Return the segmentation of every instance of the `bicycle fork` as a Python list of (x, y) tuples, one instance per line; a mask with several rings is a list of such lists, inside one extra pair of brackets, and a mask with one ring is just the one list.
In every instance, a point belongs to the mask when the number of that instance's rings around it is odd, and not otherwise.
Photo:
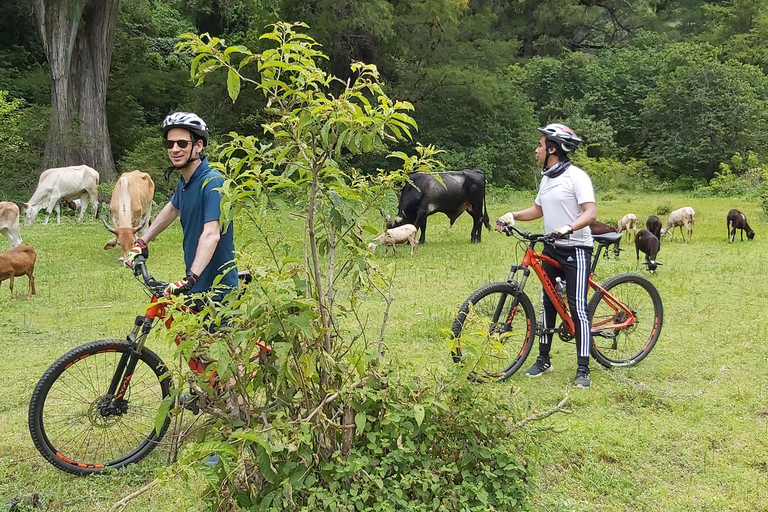
[(132, 330), (127, 336), (130, 350), (122, 355), (119, 361), (107, 392), (100, 400), (98, 406), (99, 411), (102, 416), (118, 416), (128, 413), (128, 401), (125, 397), (148, 333), (152, 328), (153, 319), (142, 316), (137, 316)]

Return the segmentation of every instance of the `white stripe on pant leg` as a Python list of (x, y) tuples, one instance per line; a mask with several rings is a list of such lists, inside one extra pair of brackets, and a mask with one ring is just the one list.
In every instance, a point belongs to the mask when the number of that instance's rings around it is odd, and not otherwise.
[(589, 319), (587, 309), (586, 296), (588, 289), (589, 266), (587, 262), (586, 251), (575, 247), (577, 267), (576, 300), (576, 313), (580, 321), (581, 333), (580, 339), (581, 343), (578, 349), (578, 355), (582, 357), (588, 357), (590, 353), (591, 335), (591, 330), (589, 327)]
[(546, 308), (544, 304), (546, 292), (542, 288), (542, 306), (541, 310), (542, 312), (542, 316), (541, 320), (543, 329), (542, 328), (542, 333), (539, 339), (539, 343), (548, 345), (551, 341), (551, 335), (543, 332), (546, 328), (547, 324), (546, 319), (547, 318), (546, 313)]

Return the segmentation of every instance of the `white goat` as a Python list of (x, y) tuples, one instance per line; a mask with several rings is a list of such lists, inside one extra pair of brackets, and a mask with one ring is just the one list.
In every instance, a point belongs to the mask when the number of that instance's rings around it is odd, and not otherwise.
[(384, 233), (375, 238), (373, 242), (369, 243), (368, 246), (371, 250), (375, 250), (377, 246), (377, 243), (385, 246), (392, 247), (394, 253), (396, 244), (409, 243), (411, 247), (411, 254), (412, 256), (418, 245), (416, 238), (417, 228), (412, 224), (406, 224), (398, 227), (387, 229)]
[(637, 223), (637, 219), (636, 215), (632, 213), (628, 213), (621, 218), (618, 223), (618, 232), (621, 233), (624, 231), (627, 231), (627, 239), (629, 242), (633, 242), (635, 238), (638, 228)]
[[(690, 207), (683, 207), (670, 213), (666, 227), (661, 230), (661, 236), (663, 237), (670, 233), (670, 240), (674, 238), (674, 228), (679, 227), (684, 241), (689, 241), (691, 239), (695, 221), (695, 211)], [(687, 240), (685, 235), (686, 231), (688, 236)], [(683, 231), (683, 227), (685, 227), (685, 232)], [(669, 233), (671, 227), (672, 232)]]

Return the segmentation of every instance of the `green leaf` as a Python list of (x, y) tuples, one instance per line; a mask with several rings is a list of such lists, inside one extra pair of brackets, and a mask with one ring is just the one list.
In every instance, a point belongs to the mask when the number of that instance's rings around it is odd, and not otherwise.
[(416, 404), (415, 406), (414, 404), (414, 416), (417, 423), (419, 427), (421, 426), (425, 416), (425, 411), (424, 407), (420, 404)]
[(240, 77), (238, 73), (234, 69), (230, 68), (228, 72), (227, 83), (228, 92), (230, 97), (234, 103), (239, 95), (241, 86)]
[(354, 418), (357, 433), (363, 433), (366, 425), (367, 418), (365, 412), (358, 412), (355, 416), (355, 420)]
[(173, 399), (170, 395), (165, 397), (161, 403), (159, 409), (155, 418), (155, 431), (158, 436), (168, 416), (171, 406), (173, 402)]

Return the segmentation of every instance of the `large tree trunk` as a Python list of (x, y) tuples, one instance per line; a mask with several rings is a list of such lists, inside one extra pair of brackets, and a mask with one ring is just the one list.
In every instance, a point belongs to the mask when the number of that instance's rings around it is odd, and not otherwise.
[(45, 168), (67, 165), (86, 164), (96, 169), (103, 180), (113, 180), (116, 176), (112, 155), (106, 117), (106, 93), (119, 0), (33, 0), (38, 27), (52, 74), (52, 110), (43, 163)]

